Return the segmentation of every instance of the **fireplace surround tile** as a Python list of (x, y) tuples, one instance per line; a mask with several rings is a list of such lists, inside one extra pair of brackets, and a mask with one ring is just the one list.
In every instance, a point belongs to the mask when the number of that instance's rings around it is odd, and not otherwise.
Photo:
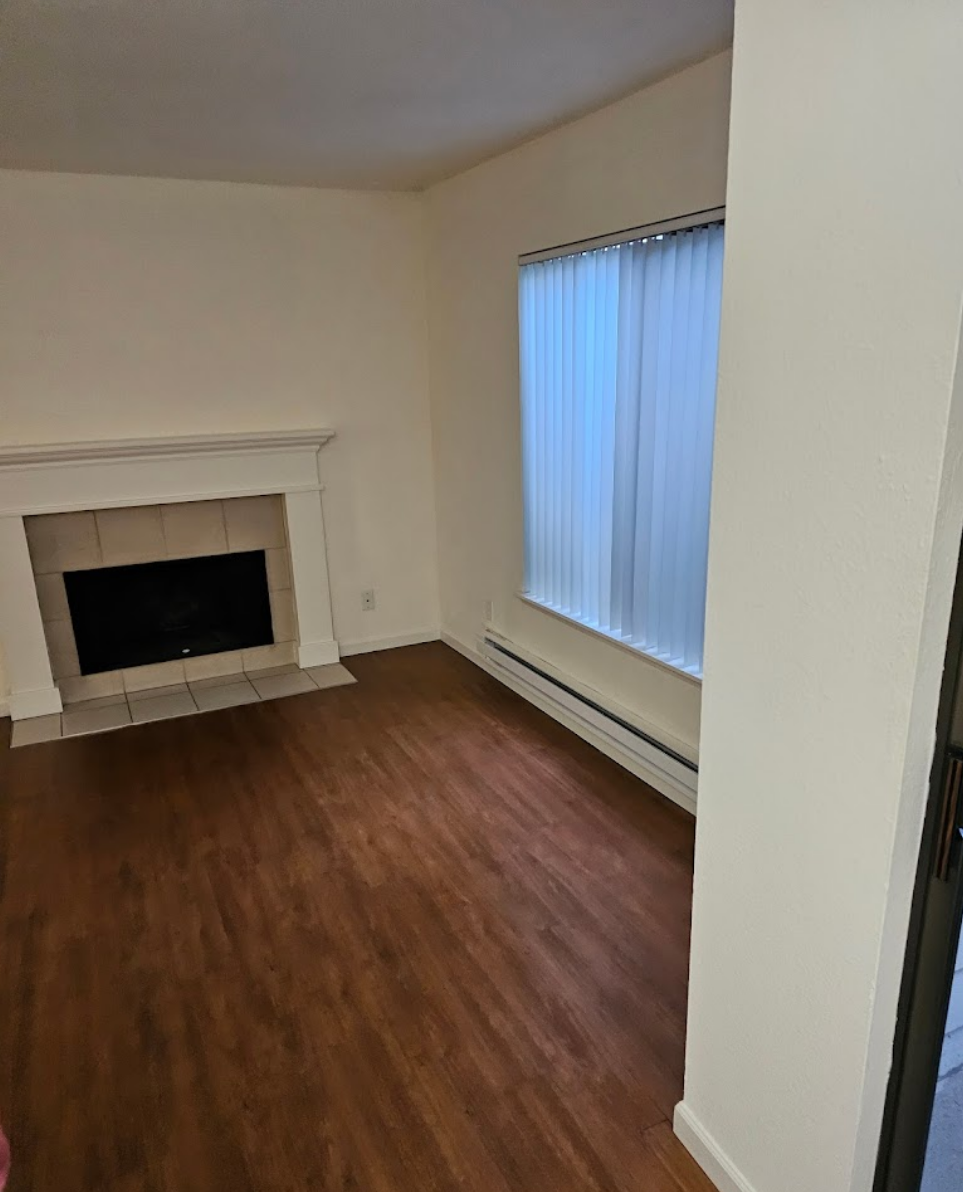
[(250, 678), (263, 678), (283, 674), (297, 674), (301, 669), (295, 662), (282, 665), (256, 669), (245, 672)]
[(137, 690), (130, 690), (126, 692), (127, 702), (132, 706), (142, 700), (162, 696), (186, 694), (189, 690), (188, 684), (182, 682)]
[(288, 674), (276, 674), (268, 676), (251, 675), (250, 679), (258, 695), (265, 700), (280, 698), (292, 695), (306, 693), (318, 690), (317, 686), (308, 674), (303, 671), (298, 671)]
[(78, 676), (81, 672), (72, 626), (69, 621), (51, 621), (44, 623), (44, 631), (47, 642), (53, 676), (57, 680)]
[(93, 700), (94, 707), (88, 704), (78, 705), (65, 709), (62, 719), (62, 732), (64, 737), (83, 735), (113, 730), (125, 727), (132, 723), (130, 711), (126, 702), (105, 704)]
[(293, 594), (290, 589), (270, 591), (270, 600), (273, 629), (276, 642), (284, 642), (293, 641), (297, 634), (297, 624)]
[(191, 689), (198, 708), (200, 712), (211, 711), (258, 702), (260, 697), (248, 678), (241, 677), (232, 682), (210, 687)]
[(356, 683), (357, 681), (351, 673), (341, 663), (310, 668), (305, 672), (309, 675), (317, 687), (322, 690)]
[(265, 551), (269, 590), (273, 591), (292, 588), (292, 581), (289, 552), (283, 548), (273, 548)]
[(29, 518), (26, 523), (26, 532), (30, 555), (35, 575), (98, 567), (102, 565), (102, 556), (94, 512), (68, 512)]
[(116, 508), (97, 510), (96, 521), (104, 567), (108, 567), (147, 562), (165, 558), (166, 552), (163, 528), (159, 506), (148, 506)]
[(124, 698), (123, 676), (121, 671), (110, 671), (85, 676), (81, 675), (60, 679), (58, 684), (65, 705), (94, 700)]
[(57, 714), (50, 714), (19, 720), (13, 724), (11, 739), (11, 747), (17, 747), (26, 745), (37, 744), (59, 739), (62, 734), (61, 716)]
[(183, 662), (176, 660), (122, 670), (125, 691), (129, 694), (152, 688), (165, 687), (177, 684), (183, 685), (185, 681), (185, 671)]
[(255, 549), (284, 548), (286, 544), (286, 536), (282, 506), (278, 498), (271, 496), (260, 496), (232, 500), (224, 505), (224, 511), (229, 550), (240, 551)]
[(218, 500), (169, 504), (160, 507), (167, 556), (172, 558), (213, 555), (226, 553), (228, 549), (223, 503)]
[(137, 724), (190, 715), (198, 710), (192, 695), (186, 691), (164, 694), (130, 703), (131, 720)]
[(121, 691), (121, 693), (80, 700), (70, 701), (65, 701), (65, 708), (72, 710), (77, 709), (92, 709), (102, 707), (124, 705), (128, 702), (126, 694)]
[(297, 665), (297, 647), (294, 641), (279, 643), (251, 648), (243, 651), (243, 671), (256, 671), (274, 667), (286, 666), (292, 664)]
[(195, 696), (200, 691), (219, 686), (228, 685), (239, 682), (246, 677), (244, 672), (239, 669), (232, 673), (188, 681), (188, 687)]
[(185, 678), (190, 683), (207, 682), (216, 682), (227, 676), (232, 676), (243, 671), (243, 660), (242, 651), (238, 650), (185, 659), (184, 664)]
[(70, 617), (70, 612), (62, 573), (36, 575), (36, 586), (43, 622), (58, 621), (68, 621)]

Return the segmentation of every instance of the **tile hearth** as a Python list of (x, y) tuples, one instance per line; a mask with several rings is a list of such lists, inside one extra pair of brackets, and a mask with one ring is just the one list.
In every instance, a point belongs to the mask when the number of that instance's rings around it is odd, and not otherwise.
[(62, 714), (42, 716), (16, 721), (12, 727), (11, 748), (124, 728), (129, 726), (297, 695), (354, 683), (355, 679), (341, 663), (302, 669), (293, 664), (206, 678), (66, 704)]

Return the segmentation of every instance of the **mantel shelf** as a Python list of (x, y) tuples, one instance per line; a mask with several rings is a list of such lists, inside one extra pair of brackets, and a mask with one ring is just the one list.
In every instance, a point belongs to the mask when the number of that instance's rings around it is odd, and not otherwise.
[(300, 430), (252, 432), (187, 436), (162, 436), (139, 439), (123, 439), (54, 444), (26, 445), (0, 448), (0, 468), (13, 468), (36, 465), (93, 462), (108, 460), (133, 460), (154, 457), (182, 457), (194, 455), (243, 454), (274, 450), (319, 449), (334, 437), (335, 433), (332, 429), (304, 429)]

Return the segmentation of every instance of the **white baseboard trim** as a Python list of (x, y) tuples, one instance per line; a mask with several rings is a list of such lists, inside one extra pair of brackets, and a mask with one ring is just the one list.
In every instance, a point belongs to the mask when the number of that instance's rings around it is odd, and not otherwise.
[(663, 771), (648, 765), (635, 753), (631, 753), (611, 737), (599, 731), (570, 706), (566, 707), (523, 677), (495, 664), (480, 651), (449, 632), (442, 631), (441, 640), (509, 688), (666, 797), (692, 814), (696, 815), (696, 800), (693, 793)]
[(337, 663), (340, 657), (338, 641), (332, 639), (302, 643), (298, 647), (298, 663), (301, 668), (306, 668)]
[(476, 648), (472, 647), (448, 631), (441, 631), (440, 640), (481, 668), (487, 671), (489, 670), (485, 660)]
[(10, 714), (10, 709), (8, 700), (4, 698), (0, 698), (0, 718), (9, 718)]
[(714, 1138), (704, 1127), (683, 1100), (676, 1105), (673, 1120), (673, 1131), (700, 1167), (720, 1192), (755, 1192), (754, 1187), (727, 1155)]
[(388, 637), (365, 639), (340, 643), (340, 652), (343, 657), (420, 644), (439, 640), (441, 636), (436, 627), (412, 633)]

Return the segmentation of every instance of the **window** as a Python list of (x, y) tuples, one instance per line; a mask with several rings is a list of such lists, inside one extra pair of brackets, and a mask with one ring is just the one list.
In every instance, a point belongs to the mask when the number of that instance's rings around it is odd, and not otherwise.
[(710, 489), (723, 256), (722, 212), (712, 212), (716, 219), (693, 226), (666, 225), (632, 239), (521, 259), (519, 294), (525, 531), (525, 594), (530, 600), (690, 674), (702, 676)]

